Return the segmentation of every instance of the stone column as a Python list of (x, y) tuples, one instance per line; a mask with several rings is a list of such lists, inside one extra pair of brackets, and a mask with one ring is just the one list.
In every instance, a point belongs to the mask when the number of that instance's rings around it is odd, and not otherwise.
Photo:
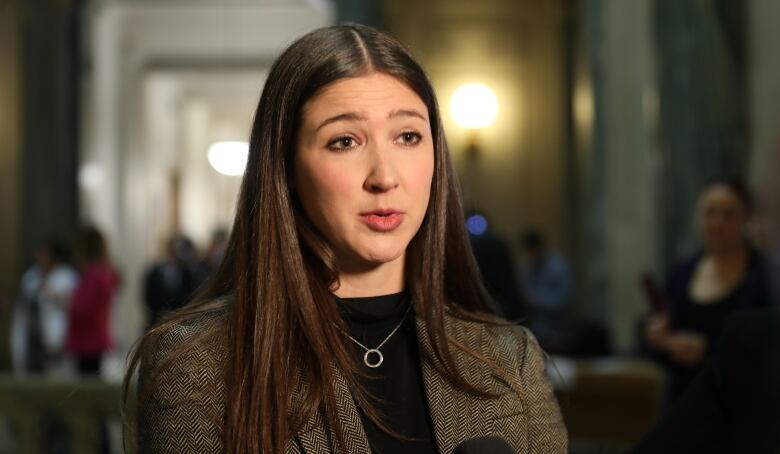
[(749, 56), (750, 74), (749, 84), (750, 90), (749, 96), (751, 125), (751, 140), (753, 157), (750, 168), (751, 172), (751, 180), (758, 183), (766, 179), (772, 180), (777, 178), (780, 149), (780, 62), (777, 49), (777, 25), (780, 20), (780, 2), (773, 0), (754, 0), (750, 2), (749, 23), (749, 32), (750, 52)]
[[(662, 239), (661, 246), (663, 266), (668, 267), (701, 246), (701, 241), (695, 227), (695, 203), (702, 186), (714, 178), (745, 177), (749, 157), (746, 76), (745, 11), (750, 2), (740, 2), (709, 0), (690, 0), (680, 2), (654, 1), (654, 40), (657, 46), (660, 111), (659, 143), (662, 153), (662, 168), (660, 176), (659, 197)], [(774, 55), (768, 54), (770, 60), (777, 60)]]
[(18, 288), (20, 273), (20, 250), (21, 224), (19, 215), (21, 182), (20, 175), (22, 157), (21, 126), (21, 90), (22, 86), (21, 53), (21, 9), (17, 1), (0, 2), (0, 94), (0, 172), (0, 214), (3, 218), (0, 228), (0, 303), (0, 369), (5, 369), (9, 363), (8, 356), (8, 335), (7, 328), (15, 295)]
[(655, 269), (657, 261), (657, 218), (655, 196), (658, 168), (658, 153), (655, 141), (655, 127), (657, 112), (657, 90), (655, 82), (651, 24), (651, 0), (624, 1), (620, 0), (586, 0), (583, 4), (593, 93), (594, 119), (586, 184), (591, 194), (591, 199), (582, 222), (588, 222), (586, 243), (588, 262), (588, 304), (594, 318), (605, 320), (612, 334), (613, 346), (617, 352), (627, 352), (634, 346), (636, 321), (645, 309), (638, 281), (641, 273)]

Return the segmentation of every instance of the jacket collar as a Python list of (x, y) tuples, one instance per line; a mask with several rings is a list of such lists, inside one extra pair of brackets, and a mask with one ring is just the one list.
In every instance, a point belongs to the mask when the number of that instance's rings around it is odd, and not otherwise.
[[(450, 452), (463, 440), (490, 433), (496, 411), (496, 401), (469, 395), (459, 390), (442, 375), (443, 366), (433, 355), (424, 320), (416, 317), (416, 328), (421, 358), (421, 365), (427, 402), (434, 429), (434, 434), (439, 452)], [(348, 453), (367, 454), (371, 452), (358, 410), (342, 374), (334, 367), (334, 382), (339, 418), (344, 429), (345, 442)], [(317, 411), (304, 425), (298, 434), (298, 439), (305, 453), (311, 454), (327, 452), (340, 453), (336, 445), (334, 432), (328, 429), (321, 411)], [(473, 357), (453, 348), (453, 353), (458, 369), (470, 383), (487, 384), (489, 392), (495, 392), (494, 377), (490, 370)], [(459, 341), (473, 348), (487, 348), (479, 342), (485, 339), (483, 326), (476, 324), (466, 327), (464, 323), (448, 316), (445, 320), (447, 331)], [(487, 351), (477, 351), (481, 354), (491, 356)]]

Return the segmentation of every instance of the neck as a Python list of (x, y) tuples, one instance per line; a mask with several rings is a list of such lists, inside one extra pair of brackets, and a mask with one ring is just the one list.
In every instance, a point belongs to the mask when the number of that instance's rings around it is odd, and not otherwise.
[(338, 288), (334, 290), (335, 295), (341, 298), (368, 297), (398, 293), (404, 290), (404, 255), (392, 261), (372, 266), (355, 266), (345, 268), (340, 272)]
[(718, 249), (716, 250), (712, 249), (708, 252), (710, 257), (717, 262), (729, 262), (745, 258), (748, 254), (748, 247), (742, 242)]

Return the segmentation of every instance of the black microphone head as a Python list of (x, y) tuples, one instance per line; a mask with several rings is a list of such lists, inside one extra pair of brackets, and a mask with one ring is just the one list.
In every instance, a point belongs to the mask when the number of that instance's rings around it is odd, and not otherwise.
[(501, 438), (496, 436), (487, 436), (483, 437), (469, 439), (462, 442), (453, 450), (452, 454), (517, 454), (507, 442)]

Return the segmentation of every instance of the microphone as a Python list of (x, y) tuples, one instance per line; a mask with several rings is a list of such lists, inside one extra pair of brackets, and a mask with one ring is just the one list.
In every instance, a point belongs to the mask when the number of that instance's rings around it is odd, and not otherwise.
[(487, 436), (485, 437), (481, 437), (469, 439), (462, 442), (453, 450), (452, 454), (517, 454), (514, 450), (506, 441), (499, 437), (495, 436)]

